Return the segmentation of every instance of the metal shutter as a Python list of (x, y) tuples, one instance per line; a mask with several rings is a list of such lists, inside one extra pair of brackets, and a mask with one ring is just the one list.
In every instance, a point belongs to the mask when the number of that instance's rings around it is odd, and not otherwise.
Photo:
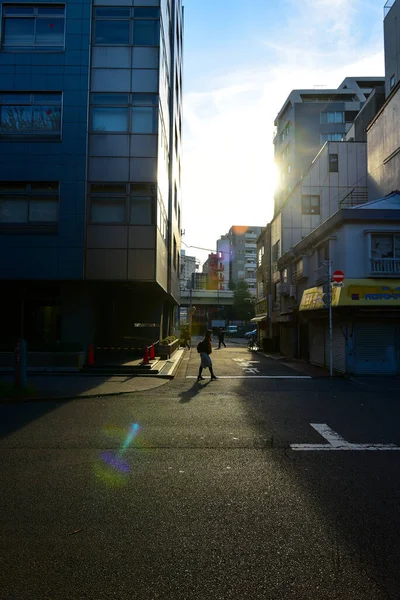
[(320, 322), (309, 322), (309, 359), (311, 363), (324, 366), (325, 358), (325, 327), (324, 323)]
[(392, 325), (377, 323), (370, 323), (364, 322), (356, 325), (354, 333), (355, 340), (354, 344), (355, 352), (355, 375), (396, 375), (396, 328)]
[[(338, 324), (333, 323), (332, 338), (332, 354), (333, 370), (339, 372), (344, 373), (346, 369), (346, 346), (345, 337), (343, 334), (342, 330)], [(325, 366), (329, 368), (330, 363), (329, 360), (329, 325), (327, 325), (325, 329)]]

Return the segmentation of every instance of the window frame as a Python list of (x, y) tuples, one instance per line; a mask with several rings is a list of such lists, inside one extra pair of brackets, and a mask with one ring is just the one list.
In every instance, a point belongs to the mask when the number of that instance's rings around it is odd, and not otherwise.
[[(159, 7), (143, 6), (145, 7), (99, 6), (94, 7), (92, 22), (92, 44), (98, 46), (128, 46), (151, 47), (160, 47), (161, 16)], [(128, 41), (117, 42), (113, 41), (96, 41), (96, 23), (100, 21), (106, 21), (108, 24), (111, 21), (129, 21), (129, 26)], [(157, 30), (153, 32), (153, 44), (145, 43), (135, 43), (135, 26), (146, 21), (155, 24)], [(101, 10), (108, 10), (121, 10), (121, 16), (100, 15)], [(122, 16), (122, 10), (129, 11), (129, 16)], [(146, 16), (143, 11), (150, 13), (155, 12), (154, 17), (149, 14)]]
[[(157, 196), (157, 187), (155, 183), (141, 182), (130, 183), (110, 182), (90, 182), (88, 185), (88, 191), (87, 214), (88, 224), (96, 226), (107, 226), (111, 225), (118, 226), (155, 226), (159, 224), (155, 222), (155, 216)], [(99, 205), (102, 203), (112, 206), (113, 202), (119, 205), (124, 205), (124, 219), (119, 221), (112, 220), (104, 221), (93, 220), (93, 202)], [(131, 207), (132, 199), (136, 197), (137, 199), (150, 198), (150, 208), (151, 214), (150, 223), (131, 223)], [(136, 185), (138, 189), (139, 194), (133, 189)], [(140, 185), (143, 189), (139, 190)]]
[[(51, 141), (62, 141), (63, 117), (63, 92), (31, 92), (9, 91), (0, 91), (0, 140), (15, 141), (36, 141), (40, 140)], [(35, 107), (46, 107), (54, 106), (59, 107), (60, 121), (59, 131), (51, 134), (51, 131), (35, 132), (32, 127), (30, 131), (1, 132), (2, 116), (2, 106), (9, 106), (14, 108), (21, 107), (31, 107), (31, 124), (33, 121), (33, 111)], [(4, 96), (30, 96), (29, 101), (25, 100), (15, 101), (4, 101)], [(35, 99), (39, 96), (50, 96), (59, 97), (59, 102), (53, 101), (44, 101), (40, 102)]]
[[(320, 195), (316, 194), (301, 194), (301, 215), (320, 215), (320, 208), (321, 210), (320, 201)], [(318, 198), (318, 204), (313, 203), (312, 199), (315, 199)], [(306, 202), (307, 199), (309, 203), (309, 208)], [(314, 205), (315, 210), (312, 209)]]
[[(22, 200), (27, 202), (26, 211), (26, 221), (0, 221), (0, 229), (19, 229), (49, 229), (53, 230), (58, 228), (59, 220), (60, 192), (60, 185), (59, 181), (32, 181), (28, 182), (24, 181), (2, 181), (0, 184), (0, 208), (3, 200), (17, 202)], [(46, 202), (56, 202), (56, 216), (55, 220), (38, 220), (30, 218), (31, 212), (31, 206), (38, 200)], [(40, 184), (54, 187), (48, 190), (36, 188)], [(21, 189), (12, 189), (13, 184), (20, 188)], [(7, 184), (9, 184), (10, 190), (7, 189)]]
[[(37, 53), (60, 52), (65, 52), (66, 28), (66, 3), (54, 3), (44, 4), (40, 3), (28, 4), (21, 4), (13, 2), (3, 4), (1, 14), (1, 51), (6, 52), (33, 52)], [(6, 29), (6, 23), (7, 19), (30, 19), (34, 20), (33, 44), (22, 45), (5, 43)], [(45, 45), (36, 43), (37, 20), (48, 18), (63, 20), (63, 26), (62, 45)], [(34, 9), (32, 15), (26, 14), (6, 15), (7, 9), (13, 7)], [(37, 12), (40, 9), (52, 9), (50, 8), (63, 9), (63, 14), (57, 15), (56, 14), (50, 15), (41, 14)]]
[[(400, 260), (400, 249), (397, 256), (396, 249), (396, 238), (399, 238), (399, 248), (400, 246), (400, 233), (392, 232), (380, 231), (382, 232), (375, 232), (371, 233), (370, 254), (372, 259), (377, 259), (375, 260), (383, 259)], [(391, 238), (391, 252), (388, 253), (393, 255), (391, 256), (378, 256), (374, 253), (376, 253), (376, 247), (374, 250), (373, 246), (374, 238), (378, 237), (384, 237)]]
[[(130, 7), (114, 6), (116, 7), (98, 6), (94, 6), (93, 15), (93, 26), (92, 43), (97, 46), (127, 46), (131, 45), (132, 37), (132, 27), (133, 29), (132, 20), (132, 8)], [(104, 22), (109, 23), (112, 21), (117, 21), (128, 22), (128, 42), (118, 42), (112, 41), (100, 42), (96, 41), (97, 22)], [(129, 15), (124, 17), (122, 16), (116, 17), (118, 16), (103, 15), (97, 16), (97, 12), (103, 10), (103, 11), (108, 10), (124, 10), (129, 12)]]
[[(338, 153), (329, 153), (328, 158), (328, 167), (329, 173), (338, 173), (339, 171), (339, 157)], [(337, 158), (335, 160), (334, 156), (335, 157)]]
[[(159, 94), (153, 93), (121, 93), (118, 92), (114, 93), (91, 93), (90, 120), (90, 133), (94, 135), (105, 135), (109, 134), (116, 135), (158, 135), (159, 130), (160, 98)], [(94, 129), (94, 117), (96, 110), (102, 107), (105, 109), (110, 108), (124, 108), (127, 112), (127, 130), (107, 130), (103, 131)], [(152, 108), (151, 120), (152, 124), (151, 131), (135, 131), (136, 124), (135, 117), (135, 109)], [(95, 101), (98, 97), (115, 97), (127, 97), (127, 102), (101, 102)]]

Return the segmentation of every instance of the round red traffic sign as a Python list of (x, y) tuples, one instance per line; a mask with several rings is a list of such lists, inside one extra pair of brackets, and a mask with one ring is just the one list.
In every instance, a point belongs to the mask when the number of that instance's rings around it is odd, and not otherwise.
[(342, 271), (338, 270), (333, 273), (332, 278), (336, 283), (341, 283), (344, 279), (344, 274)]

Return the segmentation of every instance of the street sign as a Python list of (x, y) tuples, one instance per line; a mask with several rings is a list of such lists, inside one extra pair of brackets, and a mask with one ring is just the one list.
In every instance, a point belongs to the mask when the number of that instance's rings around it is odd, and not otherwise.
[(335, 282), (340, 283), (344, 280), (344, 275), (343, 271), (338, 270), (333, 273), (332, 278)]

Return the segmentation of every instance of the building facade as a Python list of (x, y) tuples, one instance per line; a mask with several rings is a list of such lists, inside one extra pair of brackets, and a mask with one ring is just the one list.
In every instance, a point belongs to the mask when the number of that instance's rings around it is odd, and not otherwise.
[(190, 256), (186, 255), (185, 250), (181, 250), (181, 271), (180, 275), (181, 283), (181, 291), (188, 288), (190, 284), (191, 278), (193, 273), (195, 273), (199, 266), (198, 261), (195, 256)]
[(256, 292), (257, 247), (256, 240), (262, 229), (260, 226), (232, 226), (227, 234), (220, 239), (217, 244), (218, 250), (225, 248), (224, 254), (226, 253), (228, 257), (228, 261), (223, 262), (224, 269), (227, 262), (229, 270), (229, 281), (231, 285), (235, 285), (240, 281), (244, 281), (247, 283), (250, 293), (255, 296)]
[(203, 273), (207, 273), (207, 289), (212, 290), (219, 290), (223, 291), (225, 288), (225, 266), (223, 260), (223, 252), (218, 252), (209, 254), (208, 258), (203, 265)]
[(309, 169), (312, 162), (325, 142), (332, 141), (339, 141), (344, 138), (356, 116), (374, 89), (384, 84), (384, 77), (368, 77), (353, 78), (348, 77), (335, 89), (293, 90), (283, 105), (275, 120), (274, 154), (279, 174), (279, 181), (275, 194), (275, 215), (297, 183)]
[(181, 165), (183, 12), (180, 0), (152, 0), (106, 1), (67, 0), (62, 5), (49, 2), (28, 4), (18, 0), (1, 4), (2, 31), (0, 64), (0, 249), (7, 258), (0, 263), (0, 277), (8, 292), (0, 317), (3, 344), (11, 344), (21, 335), (31, 344), (68, 344), (82, 346), (116, 344), (128, 339), (165, 336), (171, 329), (175, 307), (179, 301), (181, 195), (180, 191)]
[[(299, 356), (317, 365), (330, 367), (329, 312), (329, 294), (332, 294), (332, 360), (333, 370), (341, 373), (359, 375), (380, 374), (397, 375), (400, 371), (400, 194), (395, 193), (375, 201), (352, 207), (341, 208), (279, 260), (279, 269), (286, 281), (280, 285), (283, 313), (289, 317), (284, 324), (284, 330), (281, 334), (281, 352), (289, 356)], [(342, 286), (337, 286), (329, 281), (328, 260), (332, 271), (341, 270), (345, 276)], [(321, 255), (328, 257), (321, 261)]]

